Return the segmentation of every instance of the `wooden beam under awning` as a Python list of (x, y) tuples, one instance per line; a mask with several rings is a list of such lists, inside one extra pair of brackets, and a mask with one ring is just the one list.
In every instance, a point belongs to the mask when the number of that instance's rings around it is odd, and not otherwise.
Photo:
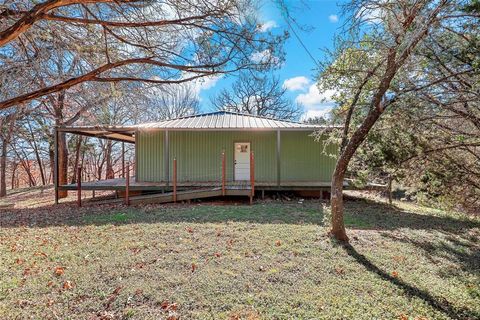
[(129, 130), (113, 129), (107, 129), (96, 127), (89, 128), (77, 127), (59, 127), (58, 131), (62, 132), (75, 134), (99, 138), (130, 143), (135, 143), (134, 132)]

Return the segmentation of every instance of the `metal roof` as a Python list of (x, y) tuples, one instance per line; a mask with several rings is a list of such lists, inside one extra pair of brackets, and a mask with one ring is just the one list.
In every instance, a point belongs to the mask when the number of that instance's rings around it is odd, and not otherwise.
[(312, 131), (317, 129), (328, 128), (324, 126), (308, 124), (284, 120), (280, 120), (271, 118), (225, 111), (214, 112), (182, 117), (164, 121), (123, 126), (102, 125), (88, 126), (64, 126), (56, 128), (58, 131), (114, 140), (126, 142), (135, 143), (135, 131), (140, 130), (181, 130), (204, 131), (225, 131), (248, 130), (257, 130)]
[(134, 127), (141, 129), (146, 129), (150, 128), (163, 129), (206, 130), (235, 130), (258, 129), (270, 130), (293, 129), (307, 129), (312, 130), (322, 128), (322, 126), (284, 120), (281, 120), (265, 117), (226, 111), (218, 111), (216, 112), (206, 113), (157, 122), (135, 125)]

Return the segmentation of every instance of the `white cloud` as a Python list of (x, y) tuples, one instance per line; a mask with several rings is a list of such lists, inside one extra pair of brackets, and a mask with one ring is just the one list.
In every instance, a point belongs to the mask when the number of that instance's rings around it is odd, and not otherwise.
[(337, 15), (331, 14), (333, 15), (329, 15), (329, 18), (328, 16), (330, 22), (333, 23), (339, 22), (338, 21), (339, 19)]
[(196, 80), (195, 83), (195, 88), (199, 91), (203, 90), (207, 90), (215, 86), (218, 81), (222, 78), (222, 75), (218, 75), (214, 76), (206, 77)]
[(278, 27), (277, 23), (273, 20), (269, 20), (263, 23), (259, 26), (259, 31), (262, 32), (266, 32), (274, 28)]
[(358, 19), (360, 19), (365, 22), (373, 24), (377, 24), (382, 23), (382, 18), (384, 17), (384, 13), (383, 13), (381, 8), (379, 7), (373, 7), (375, 6), (369, 7), (365, 6), (361, 8), (360, 9), (356, 15)]
[(301, 90), (303, 91), (307, 89), (309, 84), (311, 83), (310, 79), (304, 76), (298, 76), (296, 77), (290, 78), (284, 81), (283, 86), (285, 88), (288, 90), (292, 91), (296, 91)]
[(317, 110), (313, 109), (307, 110), (305, 112), (301, 118), (302, 121), (305, 120), (318, 117), (328, 118), (328, 115), (332, 108), (324, 108), (326, 109)]
[(306, 93), (299, 94), (294, 101), (304, 106), (305, 112), (303, 118), (306, 119), (313, 117), (326, 115), (329, 112), (335, 107), (335, 101), (332, 99), (336, 92), (333, 90), (327, 90), (323, 92), (320, 92), (316, 84), (311, 84)]
[(216, 76), (205, 77), (195, 80), (192, 83), (194, 93), (196, 94), (199, 100), (201, 100), (201, 99), (200, 95), (201, 91), (207, 90), (214, 87), (217, 83), (223, 76), (224, 75), (214, 75)]
[(273, 56), (273, 55), (271, 51), (267, 49), (266, 49), (262, 51), (258, 51), (251, 54), (250, 59), (254, 62), (260, 64), (260, 63), (265, 64), (269, 63), (278, 64), (280, 61), (278, 57)]

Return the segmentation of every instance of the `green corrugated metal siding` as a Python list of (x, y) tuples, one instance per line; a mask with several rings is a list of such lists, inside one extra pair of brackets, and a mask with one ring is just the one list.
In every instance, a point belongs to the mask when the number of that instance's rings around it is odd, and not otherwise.
[(261, 181), (270, 181), (275, 175), (275, 132), (241, 132), (209, 131), (205, 132), (183, 131), (169, 131), (170, 145), (170, 178), (172, 178), (173, 170), (173, 159), (177, 158), (177, 177), (179, 181), (219, 181), (221, 178), (221, 156), (222, 150), (225, 150), (226, 156), (226, 171), (228, 180), (233, 180), (233, 166), (234, 142), (250, 142), (255, 155), (256, 180)]
[[(170, 180), (172, 179), (173, 169), (173, 159), (177, 158), (177, 175), (178, 181), (219, 181), (221, 177), (221, 153), (224, 149), (226, 153), (226, 168), (228, 180), (233, 180), (234, 142), (250, 142), (255, 156), (255, 180), (277, 182), (276, 137), (276, 131), (260, 132), (249, 132), (239, 131), (235, 132), (223, 131), (169, 131), (169, 148)], [(323, 145), (310, 137), (308, 132), (283, 132), (281, 134), (281, 172), (282, 180), (313, 181), (330, 181), (335, 161), (322, 153)], [(137, 168), (137, 181), (165, 181), (164, 156), (163, 151), (164, 131), (139, 131), (136, 136)]]
[(163, 151), (164, 135), (166, 134), (162, 131), (143, 131), (141, 132), (137, 132), (136, 137), (136, 177), (138, 181), (165, 181), (165, 169)]
[[(317, 141), (311, 136), (311, 132), (296, 131), (285, 132), (281, 132), (281, 181), (323, 181), (327, 182), (331, 181), (331, 177), (336, 163), (336, 159), (327, 155), (323, 152), (324, 148), (322, 141)], [(326, 149), (326, 154), (336, 154), (337, 146), (329, 145)]]

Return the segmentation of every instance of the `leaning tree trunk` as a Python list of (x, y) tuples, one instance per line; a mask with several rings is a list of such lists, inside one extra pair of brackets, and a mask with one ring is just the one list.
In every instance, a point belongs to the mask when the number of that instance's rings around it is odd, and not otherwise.
[(330, 232), (337, 240), (348, 242), (348, 237), (346, 233), (344, 222), (343, 188), (344, 178), (349, 164), (359, 146), (360, 146), (367, 136), (370, 130), (383, 112), (383, 109), (379, 107), (374, 107), (369, 112), (362, 124), (353, 134), (351, 138), (345, 146), (338, 159), (336, 165), (332, 178), (331, 191), (331, 206), (332, 216), (331, 218), (332, 228)]

